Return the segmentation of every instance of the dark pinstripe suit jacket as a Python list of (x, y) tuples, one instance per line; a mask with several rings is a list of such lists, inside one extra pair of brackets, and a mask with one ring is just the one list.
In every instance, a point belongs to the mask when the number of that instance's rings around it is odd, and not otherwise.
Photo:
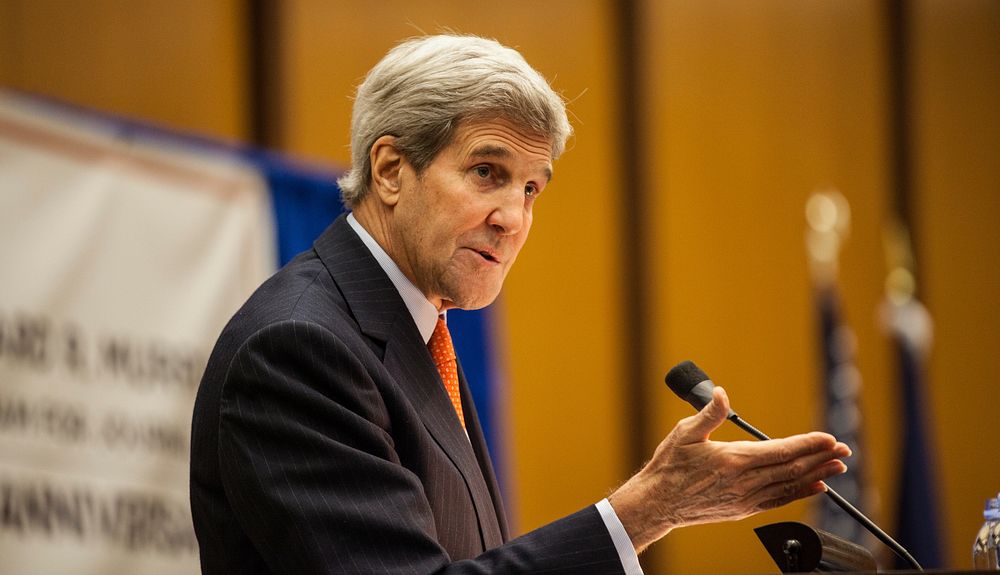
[(191, 464), (191, 503), (204, 574), (297, 573), (401, 574), (460, 573), (622, 573), (619, 559), (600, 516), (592, 506), (509, 542), (501, 501), (474, 406), (462, 376), (462, 392), (469, 437), (465, 436), (415, 324), (395, 288), (342, 216), (306, 251), (262, 285), (225, 328), (211, 356), (199, 390), (194, 413)]

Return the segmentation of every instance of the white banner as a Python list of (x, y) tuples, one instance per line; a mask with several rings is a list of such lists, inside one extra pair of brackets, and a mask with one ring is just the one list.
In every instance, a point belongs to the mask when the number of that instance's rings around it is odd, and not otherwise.
[(89, 120), (0, 92), (0, 574), (197, 574), (198, 558), (188, 504), (188, 465), (191, 411), (197, 385), (215, 338), (231, 314), (274, 267), (274, 235), (266, 186), (254, 171), (226, 154), (199, 151), (158, 140), (127, 141), (115, 133), (111, 122)]

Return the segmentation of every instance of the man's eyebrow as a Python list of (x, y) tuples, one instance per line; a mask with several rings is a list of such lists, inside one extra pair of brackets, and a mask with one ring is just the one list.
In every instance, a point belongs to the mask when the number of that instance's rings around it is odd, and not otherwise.
[(485, 144), (472, 150), (469, 156), (476, 157), (497, 157), (508, 158), (512, 156), (513, 154), (510, 149), (505, 146), (496, 145), (494, 144)]
[[(492, 144), (485, 144), (472, 150), (469, 155), (472, 158), (496, 158), (507, 159), (511, 158), (514, 154), (508, 147)], [(544, 170), (545, 177), (547, 182), (552, 180), (553, 174), (552, 170), (550, 166), (546, 166)]]

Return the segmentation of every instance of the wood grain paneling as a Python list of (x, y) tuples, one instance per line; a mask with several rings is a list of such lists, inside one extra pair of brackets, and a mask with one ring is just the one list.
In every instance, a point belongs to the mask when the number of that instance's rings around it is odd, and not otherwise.
[(912, 59), (911, 86), (913, 101), (915, 236), (917, 243), (917, 271), (924, 298), (935, 322), (935, 336), (928, 379), (929, 415), (933, 420), (941, 492), (940, 509), (951, 567), (971, 569), (971, 543), (980, 524), (985, 500), (1000, 491), (1000, 464), (991, 429), (1000, 408), (1000, 247), (1000, 45), (1000, 3), (982, 0), (938, 1), (923, 0), (912, 4)]
[[(691, 357), (728, 390), (738, 412), (775, 437), (817, 429), (821, 424), (818, 330), (804, 243), (806, 198), (817, 188), (834, 185), (850, 200), (854, 216), (853, 234), (842, 252), (841, 282), (846, 319), (858, 334), (858, 362), (865, 382), (864, 410), (870, 456), (868, 471), (878, 485), (884, 485), (893, 446), (885, 412), (890, 391), (887, 344), (873, 321), (885, 270), (879, 240), (886, 207), (883, 46), (877, 5), (860, 3), (776, 1), (749, 3), (716, 0), (700, 2), (646, 2), (647, 82), (650, 124), (646, 162), (656, 189), (649, 191), (653, 262), (651, 357), (662, 359), (647, 376), (652, 383), (675, 362)], [(700, 573), (770, 572), (775, 568), (752, 532), (752, 527), (779, 520), (809, 518), (809, 505), (801, 503), (736, 523), (680, 529), (660, 543), (666, 550), (653, 572)], [(651, 386), (650, 401), (656, 404), (661, 435), (691, 408)], [(729, 425), (717, 434), (722, 439), (744, 438)]]
[(0, 84), (83, 106), (224, 138), (237, 139), (247, 138), (246, 127), (243, 16), (243, 3), (238, 0), (181, 0), (170, 2), (132, 2), (124, 0), (96, 0), (92, 2), (68, 2), (57, 0), (4, 0), (0, 15)]

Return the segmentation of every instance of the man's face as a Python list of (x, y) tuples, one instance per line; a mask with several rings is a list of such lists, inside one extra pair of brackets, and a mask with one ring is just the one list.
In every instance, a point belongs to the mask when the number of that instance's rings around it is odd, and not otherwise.
[(452, 141), (419, 176), (405, 160), (400, 171), (400, 194), (393, 214), (390, 235), (390, 252), (403, 272), (441, 310), (454, 307), (473, 309), (486, 306), (496, 298), (508, 272), (527, 237), (532, 221), (532, 205), (551, 177), (551, 140), (526, 132), (503, 120), (463, 124), (457, 129)]

